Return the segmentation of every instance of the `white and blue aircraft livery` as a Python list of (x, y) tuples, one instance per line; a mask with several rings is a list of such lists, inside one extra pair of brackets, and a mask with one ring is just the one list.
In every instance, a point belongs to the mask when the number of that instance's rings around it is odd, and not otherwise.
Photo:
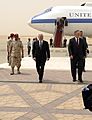
[(65, 35), (73, 35), (74, 31), (78, 29), (83, 31), (85, 35), (90, 37), (91, 35), (92, 37), (92, 3), (85, 3), (80, 6), (60, 6), (52, 7), (46, 10), (40, 14), (39, 14), (35, 16), (31, 19), (30, 17), (30, 21), (29, 19), (28, 23), (31, 27), (40, 31), (45, 32), (52, 34), (54, 34), (55, 30), (55, 21), (58, 17), (59, 18), (65, 17), (66, 18), (68, 22), (68, 26), (66, 26), (64, 27), (64, 31)]

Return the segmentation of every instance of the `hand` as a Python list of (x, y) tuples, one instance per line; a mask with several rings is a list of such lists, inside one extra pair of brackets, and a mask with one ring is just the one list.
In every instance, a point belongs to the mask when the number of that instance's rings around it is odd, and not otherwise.
[(89, 54), (89, 49), (86, 50), (87, 54)]
[(36, 57), (34, 57), (33, 60), (36, 61)]
[(50, 58), (47, 58), (47, 60), (48, 62)]
[(71, 54), (70, 59), (73, 59), (73, 56)]

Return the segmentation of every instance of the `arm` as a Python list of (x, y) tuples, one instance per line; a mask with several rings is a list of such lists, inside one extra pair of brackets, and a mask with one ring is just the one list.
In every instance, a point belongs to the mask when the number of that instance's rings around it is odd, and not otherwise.
[(73, 55), (72, 54), (71, 45), (71, 38), (69, 41), (68, 48), (69, 56)]
[(47, 57), (48, 61), (50, 57), (50, 51), (48, 41), (47, 43)]
[(21, 40), (21, 46), (22, 58), (24, 58), (24, 53), (23, 44)]
[(9, 40), (7, 43), (7, 58), (9, 64)]
[(12, 42), (10, 45), (9, 54), (9, 56), (11, 56), (13, 44)]
[(86, 48), (86, 53), (89, 54), (88, 44), (85, 36), (85, 40)]
[(35, 49), (35, 42), (33, 42), (32, 47), (32, 56), (34, 60), (36, 60)]
[(83, 41), (84, 39), (86, 50), (88, 47), (88, 46), (87, 42), (86, 37), (83, 37)]
[(86, 57), (87, 45), (86, 47), (87, 43), (86, 45), (86, 39), (83, 43), (83, 52), (84, 58)]
[(7, 51), (9, 54), (9, 40), (7, 43)]
[(73, 59), (72, 50), (71, 51), (72, 46), (71, 39), (69, 40), (68, 49), (69, 55), (71, 59)]
[(24, 58), (24, 50), (22, 45), (22, 58)]
[(7, 43), (7, 59), (9, 62), (9, 40)]

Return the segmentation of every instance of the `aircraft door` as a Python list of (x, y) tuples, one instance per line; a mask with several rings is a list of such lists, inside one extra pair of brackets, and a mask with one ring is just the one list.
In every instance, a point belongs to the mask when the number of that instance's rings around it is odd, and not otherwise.
[(62, 47), (62, 40), (64, 32), (64, 26), (68, 26), (68, 22), (66, 18), (67, 17), (60, 17), (62, 18), (57, 18), (55, 22), (55, 29), (54, 42), (54, 47)]
[(64, 26), (68, 26), (68, 21), (66, 17), (62, 17), (64, 20)]

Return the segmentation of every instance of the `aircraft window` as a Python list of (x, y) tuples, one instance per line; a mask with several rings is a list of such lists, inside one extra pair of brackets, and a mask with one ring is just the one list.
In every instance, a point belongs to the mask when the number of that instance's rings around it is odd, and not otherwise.
[(52, 7), (48, 9), (47, 9), (43, 12), (33, 17), (32, 19), (39, 16), (49, 12), (51, 11), (53, 7)]
[(50, 8), (45, 10), (44, 13), (50, 12), (51, 11), (53, 7)]
[(80, 6), (85, 6), (86, 3), (84, 3)]

